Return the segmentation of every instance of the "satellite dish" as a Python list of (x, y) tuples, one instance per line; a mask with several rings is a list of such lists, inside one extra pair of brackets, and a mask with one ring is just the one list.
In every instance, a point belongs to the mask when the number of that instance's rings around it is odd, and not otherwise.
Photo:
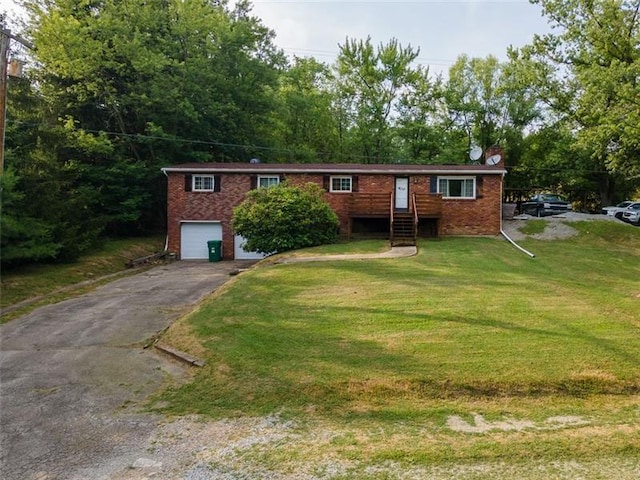
[(261, 163), (261, 160), (257, 158), (252, 158), (251, 160), (250, 158), (250, 163), (253, 164), (257, 164)]
[(473, 161), (475, 162), (479, 160), (483, 153), (481, 147), (477, 146), (475, 146), (470, 150), (469, 154), (469, 158)]
[(501, 162), (502, 156), (499, 154), (495, 154), (490, 156), (486, 159), (486, 164), (489, 165), (494, 166)]

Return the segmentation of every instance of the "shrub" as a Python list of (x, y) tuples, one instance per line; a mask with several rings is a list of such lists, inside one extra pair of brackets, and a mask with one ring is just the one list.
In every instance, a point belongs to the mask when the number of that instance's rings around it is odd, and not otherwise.
[(244, 201), (234, 209), (234, 214), (232, 223), (234, 231), (246, 239), (245, 250), (266, 253), (276, 253), (334, 242), (337, 238), (339, 223), (338, 217), (323, 198), (324, 190), (312, 182), (299, 187), (284, 182), (269, 188), (261, 188), (248, 192)]

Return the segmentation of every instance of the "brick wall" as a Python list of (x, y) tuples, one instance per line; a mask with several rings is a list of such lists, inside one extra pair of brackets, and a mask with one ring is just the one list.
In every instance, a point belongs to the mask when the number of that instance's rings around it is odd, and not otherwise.
[(501, 176), (484, 176), (480, 193), (483, 197), (472, 200), (457, 200), (447, 199), (443, 200), (442, 235), (498, 235), (500, 231), (501, 211)]
[[(231, 226), (233, 208), (240, 203), (251, 186), (251, 174), (229, 174), (221, 175), (220, 192), (185, 192), (185, 177), (184, 173), (170, 172), (168, 176), (168, 249), (176, 254), (180, 252), (181, 221), (219, 221), (223, 229), (223, 254), (225, 259), (232, 259), (234, 252), (234, 236)], [(501, 177), (497, 175), (488, 175), (483, 178), (480, 193), (482, 197), (474, 200), (444, 200), (441, 229), (442, 235), (496, 235), (500, 232), (501, 200)], [(394, 175), (358, 175), (359, 193), (390, 193), (394, 191), (395, 184)], [(346, 234), (348, 227), (348, 203), (350, 195), (346, 193), (334, 193), (326, 192), (325, 199), (339, 216), (341, 233)], [(409, 185), (410, 193), (429, 193), (431, 176), (425, 175), (410, 177)], [(285, 178), (293, 184), (300, 185), (310, 182), (323, 185), (323, 175), (297, 174), (288, 174)]]
[(185, 220), (194, 221), (205, 220), (218, 221), (222, 224), (223, 232), (223, 259), (233, 259), (234, 251), (234, 236), (231, 226), (231, 220), (233, 213), (233, 208), (243, 201), (246, 192), (250, 190), (250, 175), (221, 175), (220, 192), (185, 192), (185, 175), (181, 173), (170, 173), (168, 177), (168, 250), (179, 254), (180, 248), (181, 222)]

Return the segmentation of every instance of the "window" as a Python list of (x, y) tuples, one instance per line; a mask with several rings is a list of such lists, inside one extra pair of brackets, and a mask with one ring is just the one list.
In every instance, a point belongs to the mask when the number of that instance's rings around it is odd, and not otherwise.
[(444, 198), (466, 198), (471, 199), (475, 198), (475, 177), (438, 177), (438, 193), (442, 193)]
[(352, 192), (352, 177), (349, 176), (345, 177), (332, 176), (330, 180), (330, 192)]
[(280, 177), (278, 176), (259, 176), (258, 178), (257, 187), (260, 188), (266, 188), (277, 185), (280, 183)]
[(214, 191), (215, 183), (213, 175), (193, 175), (192, 179), (193, 183), (192, 190), (195, 191), (205, 191), (210, 192)]

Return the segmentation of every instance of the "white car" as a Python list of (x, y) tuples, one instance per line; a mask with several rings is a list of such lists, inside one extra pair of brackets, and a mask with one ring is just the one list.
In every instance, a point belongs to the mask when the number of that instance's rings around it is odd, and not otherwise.
[(629, 206), (637, 202), (629, 201), (624, 201), (614, 206), (603, 207), (600, 213), (610, 216), (614, 216), (619, 219), (622, 219), (622, 215), (624, 210)]
[(622, 220), (635, 225), (640, 226), (640, 202), (635, 202), (627, 207), (623, 212)]

